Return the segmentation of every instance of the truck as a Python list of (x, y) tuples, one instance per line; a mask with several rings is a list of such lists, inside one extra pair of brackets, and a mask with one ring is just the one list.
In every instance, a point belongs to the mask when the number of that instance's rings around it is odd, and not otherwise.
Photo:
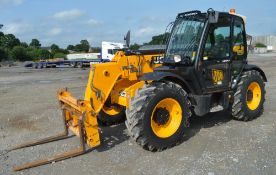
[(102, 58), (110, 60), (115, 56), (116, 52), (123, 49), (124, 47), (125, 49), (125, 44), (121, 43), (109, 42), (103, 41), (102, 44), (102, 50), (101, 54)]
[(39, 69), (45, 68), (68, 67), (72, 67), (76, 68), (76, 67), (80, 68), (85, 67), (89, 67), (90, 64), (94, 64), (108, 62), (115, 56), (116, 52), (125, 48), (125, 44), (121, 43), (109, 42), (104, 41), (103, 40), (102, 45), (101, 53), (75, 53), (69, 54), (66, 56), (67, 60), (61, 59), (41, 60), (42, 61), (27, 63), (24, 67)]

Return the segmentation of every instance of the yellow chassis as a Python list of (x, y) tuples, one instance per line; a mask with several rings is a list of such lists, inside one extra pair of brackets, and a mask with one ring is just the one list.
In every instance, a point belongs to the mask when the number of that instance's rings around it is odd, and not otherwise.
[(85, 125), (83, 125), (85, 143), (90, 147), (95, 147), (100, 145), (100, 138), (98, 129), (97, 116), (102, 109), (108, 97), (111, 97), (111, 102), (128, 108), (129, 104), (129, 99), (135, 96), (136, 90), (143, 87), (145, 82), (143, 81), (139, 81), (139, 77), (145, 73), (152, 72), (155, 67), (161, 66), (158, 64), (153, 64), (153, 59), (163, 55), (144, 55), (136, 56), (138, 55), (126, 56), (124, 52), (118, 52), (110, 63), (91, 65), (90, 72), (86, 89), (84, 100), (78, 100), (71, 95), (67, 90), (60, 90), (58, 93), (58, 99), (63, 107), (67, 125), (72, 132), (79, 136), (79, 127), (78, 122), (81, 117)]

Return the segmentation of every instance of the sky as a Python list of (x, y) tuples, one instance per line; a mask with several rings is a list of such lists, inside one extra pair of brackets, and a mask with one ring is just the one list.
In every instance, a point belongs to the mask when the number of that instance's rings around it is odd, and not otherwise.
[(0, 0), (0, 24), (5, 24), (1, 30), (5, 33), (12, 33), (22, 41), (29, 43), (31, 39), (36, 38), (40, 40), (43, 46), (49, 46), (54, 43), (64, 47), (70, 44), (76, 44), (83, 39), (87, 39), (90, 43), (92, 47), (100, 46), (102, 41), (119, 42), (123, 42), (123, 37), (128, 30), (131, 30), (131, 43), (142, 43), (150, 41), (152, 36), (164, 33), (167, 25), (174, 20), (177, 14), (184, 11), (197, 10), (206, 11), (209, 7), (219, 11), (229, 11), (230, 8), (235, 8), (237, 13), (247, 16), (247, 33), (251, 35), (257, 35), (276, 34), (276, 0), (270, 0), (257, 1), (249, 0), (195, 0), (191, 1), (185, 0), (104, 0), (97, 1), (93, 0)]

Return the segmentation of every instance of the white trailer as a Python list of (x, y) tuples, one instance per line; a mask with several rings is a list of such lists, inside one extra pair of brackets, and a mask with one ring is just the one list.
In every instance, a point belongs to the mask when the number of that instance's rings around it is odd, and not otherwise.
[(75, 53), (73, 54), (69, 54), (66, 56), (68, 60), (89, 60), (96, 59), (100, 59), (100, 53)]

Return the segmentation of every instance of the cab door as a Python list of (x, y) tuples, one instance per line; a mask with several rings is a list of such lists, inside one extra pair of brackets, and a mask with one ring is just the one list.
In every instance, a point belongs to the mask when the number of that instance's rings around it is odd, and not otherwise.
[(241, 72), (246, 62), (247, 58), (247, 45), (246, 34), (243, 20), (241, 18), (237, 17), (235, 17), (233, 23), (233, 35), (232, 39), (233, 47), (232, 52), (233, 50), (232, 58), (231, 71), (232, 79), (235, 79)]
[(209, 25), (205, 43), (203, 46), (202, 57), (199, 66), (199, 71), (203, 93), (207, 93), (216, 92), (228, 90), (230, 87), (231, 82), (230, 71), (230, 64), (232, 55), (231, 50), (232, 46), (231, 35), (231, 30), (232, 18), (228, 16), (220, 16), (218, 23), (210, 24)]

